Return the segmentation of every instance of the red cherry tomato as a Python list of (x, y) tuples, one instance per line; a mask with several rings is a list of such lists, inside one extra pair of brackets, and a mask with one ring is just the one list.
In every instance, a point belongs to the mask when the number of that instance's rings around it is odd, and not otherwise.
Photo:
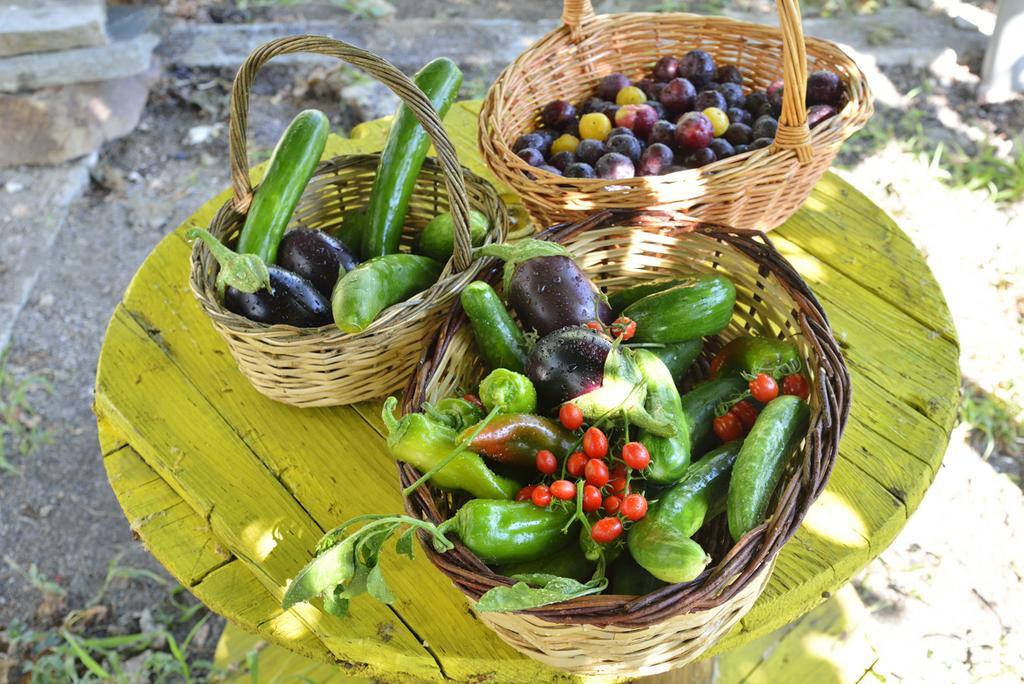
[(783, 379), (782, 386), (782, 394), (796, 396), (806, 401), (809, 396), (809, 386), (805, 377), (802, 374), (796, 373), (787, 376)]
[(749, 388), (753, 398), (762, 403), (767, 403), (778, 396), (778, 387), (777, 383), (773, 377), (764, 373), (760, 373), (755, 378), (749, 382)]
[(597, 459), (590, 459), (587, 463), (584, 469), (584, 474), (587, 483), (601, 489), (608, 483), (610, 477), (608, 467), (604, 461)]
[(567, 429), (572, 430), (576, 430), (580, 428), (584, 421), (583, 411), (576, 405), (569, 403), (564, 403), (559, 410), (559, 419), (562, 425)]
[(515, 497), (515, 501), (521, 502), (531, 500), (532, 493), (536, 486), (534, 485), (528, 485), (519, 490)]
[(597, 427), (589, 427), (584, 434), (582, 445), (584, 453), (591, 459), (602, 459), (607, 455), (608, 449), (608, 440), (604, 433)]
[(622, 458), (627, 466), (636, 470), (643, 470), (650, 462), (650, 455), (646, 447), (641, 442), (629, 442), (623, 446), (622, 453)]
[(621, 498), (625, 495), (627, 486), (627, 468), (625, 464), (619, 463), (612, 470), (610, 479), (608, 484), (613, 494)]
[(621, 521), (616, 517), (606, 517), (597, 521), (591, 528), (591, 535), (593, 540), (599, 543), (608, 543), (615, 540), (622, 534), (623, 528)]
[(551, 475), (558, 469), (558, 463), (557, 459), (551, 451), (545, 450), (539, 450), (536, 455), (536, 467), (539, 472), (546, 475)]
[(570, 455), (566, 463), (566, 470), (572, 477), (579, 478), (583, 476), (585, 467), (588, 460), (589, 460), (585, 454), (581, 452), (575, 452)]
[(758, 415), (758, 411), (752, 404), (745, 400), (741, 400), (734, 405), (729, 411), (739, 419), (745, 431), (749, 431), (755, 422)]
[(583, 495), (582, 506), (583, 512), (590, 513), (597, 511), (602, 505), (602, 498), (600, 490), (596, 487), (588, 484), (584, 486)]
[(613, 515), (618, 512), (621, 506), (621, 498), (618, 496), (612, 495), (605, 498), (603, 504), (604, 509), (608, 514)]
[(589, 322), (585, 324), (585, 327), (600, 332), (604, 331), (604, 325), (599, 321), (595, 320)]
[(720, 352), (714, 356), (710, 364), (710, 372), (712, 376), (716, 375), (724, 363), (725, 361), (725, 356)]
[(550, 486), (551, 495), (556, 498), (563, 500), (573, 500), (576, 496), (576, 483), (566, 480), (555, 480)]
[(628, 494), (623, 500), (620, 509), (621, 514), (628, 519), (632, 521), (638, 521), (646, 516), (648, 508), (648, 503), (645, 497), (641, 494)]
[(484, 408), (482, 401), (474, 394), (468, 393), (470, 394), (465, 394), (462, 398), (467, 401), (482, 409)]
[(727, 413), (717, 417), (713, 421), (713, 430), (717, 437), (723, 442), (728, 442), (739, 439), (743, 436), (743, 426), (739, 418), (734, 413)]
[(546, 507), (552, 502), (552, 495), (550, 489), (544, 485), (537, 485), (531, 494), (531, 501), (536, 505), (540, 507)]
[(611, 324), (611, 332), (614, 337), (619, 337), (623, 341), (627, 341), (634, 336), (637, 328), (636, 322), (627, 317), (620, 317)]

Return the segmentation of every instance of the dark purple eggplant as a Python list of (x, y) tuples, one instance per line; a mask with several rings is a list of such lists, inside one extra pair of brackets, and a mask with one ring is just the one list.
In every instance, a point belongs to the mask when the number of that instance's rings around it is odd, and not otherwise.
[(605, 362), (612, 347), (612, 341), (604, 335), (585, 327), (573, 326), (560, 329), (541, 338), (535, 345), (528, 358), (526, 373), (536, 388), (540, 405), (547, 410), (564, 402), (597, 389), (602, 385)]
[(543, 337), (537, 342), (528, 359), (526, 373), (537, 391), (539, 404), (543, 410), (550, 410), (568, 401), (579, 407), (588, 421), (593, 422), (612, 416), (624, 416), (632, 424), (664, 438), (673, 436), (678, 428), (673, 423), (653, 417), (644, 407), (648, 386), (631, 349), (621, 347), (605, 336), (591, 329), (577, 326), (563, 328)]
[(247, 293), (230, 286), (226, 287), (224, 301), (226, 308), (253, 321), (270, 324), (283, 324), (306, 328), (317, 327), (330, 324), (332, 319), (330, 302), (309, 280), (275, 265), (269, 265), (267, 269), (269, 274), (270, 288), (264, 288), (253, 293)]
[(278, 248), (277, 263), (280, 267), (304, 278), (314, 285), (320, 293), (329, 298), (341, 272), (348, 272), (360, 263), (353, 253), (337, 239), (322, 231), (304, 228), (299, 228), (285, 233)]
[(537, 240), (525, 240), (513, 245), (489, 245), (480, 250), (484, 254), (505, 260), (504, 290), (506, 299), (518, 316), (525, 331), (534, 330), (541, 337), (567, 326), (575, 326), (598, 320), (606, 325), (612, 322), (611, 310), (604, 296), (573, 260), (565, 248), (554, 243)]

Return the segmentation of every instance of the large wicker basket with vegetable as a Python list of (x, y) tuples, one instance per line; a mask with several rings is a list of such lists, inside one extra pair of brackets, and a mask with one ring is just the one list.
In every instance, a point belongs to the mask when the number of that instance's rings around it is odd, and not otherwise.
[[(507, 233), (508, 214), (492, 185), (462, 167), (439, 119), (457, 95), (462, 76), (449, 60), (435, 60), (418, 74), (415, 83), (382, 58), (342, 42), (319, 36), (298, 36), (272, 41), (252, 52), (240, 69), (233, 84), (230, 123), (230, 156), (234, 197), (223, 206), (192, 252), (191, 288), (218, 331), (224, 336), (239, 367), (256, 389), (272, 399), (298, 406), (326, 406), (352, 403), (386, 394), (404, 385), (422, 350), (422, 344), (441, 321), (456, 295), (480, 268), (472, 254), (473, 245), (501, 242)], [(339, 59), (382, 81), (403, 101), (382, 154), (343, 156), (319, 162), (327, 137), (327, 119), (319, 112), (302, 112), (280, 140), (262, 185), (252, 188), (245, 144), (250, 87), (260, 67), (276, 56), (309, 51)], [(310, 286), (324, 271), (324, 250), (337, 252), (319, 294)], [(283, 269), (285, 258), (298, 269), (314, 266), (308, 282)], [(424, 158), (431, 142), (438, 159)], [(238, 255), (226, 247), (237, 244)]]
[(544, 663), (579, 674), (643, 676), (682, 666), (708, 649), (747, 613), (766, 586), (777, 556), (829, 479), (850, 405), (850, 379), (824, 313), (809, 289), (761, 232), (734, 230), (660, 214), (607, 210), (585, 221), (557, 226), (535, 240), (483, 249), (506, 262), (469, 285), (425, 351), (396, 416), (397, 399), (387, 400), (382, 415), (399, 469), (408, 516), (363, 515), (328, 533), (311, 562), (288, 587), (283, 607), (322, 596), (324, 610), (341, 615), (360, 592), (391, 601), (378, 560), (385, 539), (407, 525), (396, 548), (410, 555), (415, 532), (432, 561), (469, 598), (478, 617), (516, 649)]
[[(674, 13), (642, 13), (594, 15), (590, 0), (564, 0), (562, 25), (533, 44), (502, 73), (491, 88), (480, 114), (480, 149), (490, 169), (522, 198), (528, 210), (541, 224), (580, 219), (603, 208), (676, 210), (705, 221), (770, 231), (790, 216), (802, 203), (835, 157), (843, 141), (864, 125), (872, 113), (872, 99), (864, 76), (853, 60), (831, 42), (803, 37), (798, 0), (777, 0), (780, 29), (726, 18)], [(588, 132), (592, 118), (607, 114), (613, 126), (637, 129), (623, 110), (645, 103), (657, 107), (668, 137), (648, 134), (651, 122), (646, 123), (639, 144), (680, 142), (674, 153), (648, 161), (635, 154), (632, 163), (596, 165), (600, 151), (578, 155), (575, 161), (586, 160), (591, 168), (568, 170), (551, 155), (523, 154), (522, 136), (543, 126), (555, 136), (566, 132), (578, 138), (610, 141), (608, 124)], [(698, 140), (708, 106), (716, 109), (715, 138), (731, 144), (710, 146)], [(679, 115), (699, 119), (692, 138), (675, 131)], [(760, 133), (755, 119), (764, 113), (771, 115)], [(702, 101), (704, 87), (724, 94), (722, 101), (713, 93)], [(609, 145), (606, 150), (629, 154), (629, 148)], [(751, 127), (723, 133), (732, 124)], [(646, 94), (626, 87), (631, 81)]]

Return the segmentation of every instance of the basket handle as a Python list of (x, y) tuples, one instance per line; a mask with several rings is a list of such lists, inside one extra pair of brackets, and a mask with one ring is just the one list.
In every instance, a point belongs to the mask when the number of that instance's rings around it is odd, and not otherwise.
[[(785, 85), (779, 125), (772, 150), (794, 150), (801, 164), (810, 161), (812, 152), (805, 100), (808, 74), (805, 42), (802, 27), (802, 21), (798, 0), (776, 0), (783, 45), (783, 80)], [(595, 14), (590, 0), (563, 0), (563, 10), (562, 21), (576, 43), (583, 39), (583, 23)]]
[(304, 52), (319, 54), (336, 58), (364, 72), (384, 84), (408, 106), (428, 135), (437, 153), (443, 173), (454, 223), (454, 265), (457, 270), (465, 270), (473, 262), (469, 222), (469, 205), (462, 170), (455, 149), (430, 101), (412, 80), (383, 58), (358, 47), (325, 36), (303, 35), (273, 40), (254, 50), (240, 67), (233, 82), (229, 126), (229, 149), (235, 210), (244, 215), (252, 202), (254, 190), (250, 181), (246, 140), (249, 99), (253, 80), (261, 67), (276, 56)]

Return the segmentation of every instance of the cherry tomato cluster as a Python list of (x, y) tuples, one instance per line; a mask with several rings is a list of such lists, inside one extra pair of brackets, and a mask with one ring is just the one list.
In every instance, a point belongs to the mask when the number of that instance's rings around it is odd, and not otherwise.
[[(724, 442), (732, 441), (741, 438), (751, 430), (758, 414), (758, 409), (748, 401), (740, 399), (728, 411), (714, 419), (713, 428), (715, 435)], [(750, 379), (748, 385), (750, 396), (761, 404), (766, 404), (780, 395), (779, 384), (773, 376), (762, 372)], [(784, 376), (781, 388), (781, 394), (794, 395), (806, 401), (809, 395), (809, 386), (805, 377), (799, 373), (792, 373)], [(716, 356), (712, 363), (713, 370), (719, 357)]]
[[(607, 436), (599, 427), (591, 426), (585, 430), (580, 441), (580, 449), (570, 454), (565, 461), (565, 473), (570, 479), (557, 479), (549, 484), (540, 484), (523, 487), (515, 497), (517, 501), (530, 501), (538, 506), (546, 507), (556, 500), (575, 501), (582, 486), (581, 510), (587, 514), (603, 511), (604, 516), (595, 522), (591, 529), (591, 538), (600, 543), (611, 542), (622, 534), (624, 521), (636, 522), (646, 516), (649, 504), (643, 494), (629, 491), (629, 470), (643, 470), (649, 465), (651, 458), (647, 449), (641, 442), (631, 441), (623, 446), (619, 458), (610, 466), (608, 460), (610, 446)], [(583, 426), (584, 418), (580, 408), (567, 402), (559, 409), (559, 421), (566, 428), (575, 431)], [(548, 450), (541, 450), (536, 453), (535, 468), (543, 475), (554, 476), (559, 467), (557, 456)]]
[[(635, 321), (627, 317), (619, 317), (609, 326), (607, 331), (612, 337), (619, 338), (624, 342), (630, 340), (636, 334), (637, 326)], [(605, 327), (601, 321), (596, 320), (585, 323), (585, 327), (598, 332), (606, 332)]]

